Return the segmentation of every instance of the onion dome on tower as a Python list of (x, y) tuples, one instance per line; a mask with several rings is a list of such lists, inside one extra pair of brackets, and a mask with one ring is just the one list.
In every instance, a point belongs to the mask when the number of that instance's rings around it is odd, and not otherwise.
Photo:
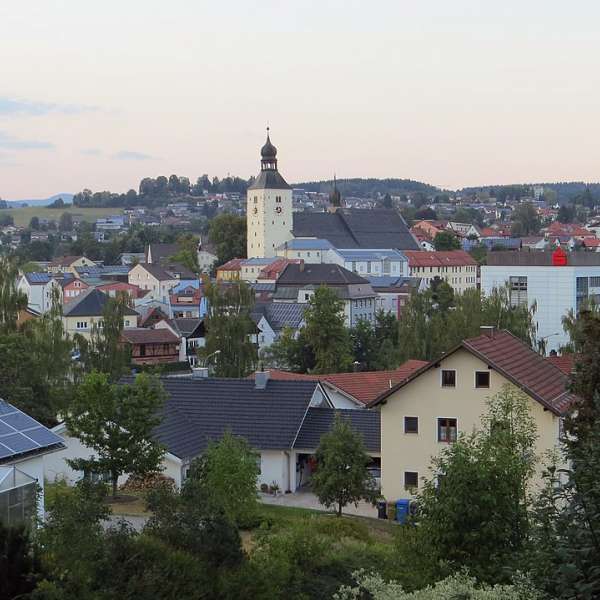
[(269, 128), (267, 128), (267, 138), (265, 143), (261, 149), (261, 171), (255, 181), (250, 185), (248, 189), (281, 189), (286, 190), (290, 188), (278, 171), (277, 168), (277, 148), (271, 143), (269, 132)]

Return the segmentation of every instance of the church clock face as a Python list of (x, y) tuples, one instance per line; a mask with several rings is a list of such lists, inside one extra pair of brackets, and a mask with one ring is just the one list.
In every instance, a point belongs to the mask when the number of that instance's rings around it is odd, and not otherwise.
[(282, 207), (278, 206), (275, 209), (276, 213), (280, 214), (282, 211)]

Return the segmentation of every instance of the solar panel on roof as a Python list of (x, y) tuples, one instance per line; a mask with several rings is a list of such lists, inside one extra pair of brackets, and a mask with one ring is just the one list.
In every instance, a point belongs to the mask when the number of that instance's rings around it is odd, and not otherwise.
[(4, 445), (0, 443), (0, 459), (8, 457), (13, 455), (15, 453), (10, 450)]
[(18, 453), (39, 448), (39, 445), (35, 442), (27, 438), (20, 433), (8, 434), (0, 437), (0, 442), (15, 453)]
[(26, 431), (26, 435), (42, 446), (46, 446), (54, 444), (61, 443), (62, 439), (57, 435), (43, 426), (38, 427), (38, 428)]
[(0, 435), (2, 435), (15, 432), (13, 431), (15, 430), (5, 424), (1, 421), (0, 422)]
[(20, 431), (33, 427), (40, 425), (37, 421), (25, 414), (19, 411), (12, 414), (8, 414), (1, 417), (1, 421), (11, 426)]
[(15, 408), (9, 404), (2, 400), (0, 400), (0, 416), (9, 413), (15, 412)]

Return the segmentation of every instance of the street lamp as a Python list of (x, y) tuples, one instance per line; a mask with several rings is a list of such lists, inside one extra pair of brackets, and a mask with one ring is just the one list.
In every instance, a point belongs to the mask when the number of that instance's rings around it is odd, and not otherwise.
[(206, 367), (207, 365), (208, 359), (212, 357), (212, 356), (216, 356), (220, 354), (221, 352), (221, 350), (217, 350), (212, 353), (205, 357), (204, 356), (203, 362), (203, 366)]

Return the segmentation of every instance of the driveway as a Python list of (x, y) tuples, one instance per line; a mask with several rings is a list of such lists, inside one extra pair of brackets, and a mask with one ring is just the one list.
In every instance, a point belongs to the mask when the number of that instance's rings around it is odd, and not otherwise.
[[(330, 510), (320, 503), (315, 494), (309, 491), (298, 491), (298, 492), (273, 496), (269, 494), (260, 493), (259, 496), (261, 501), (266, 504), (292, 507), (303, 508), (321, 511), (326, 511)], [(343, 510), (344, 514), (366, 517), (377, 518), (377, 509), (370, 504), (361, 501), (358, 506), (350, 505), (346, 506)]]

